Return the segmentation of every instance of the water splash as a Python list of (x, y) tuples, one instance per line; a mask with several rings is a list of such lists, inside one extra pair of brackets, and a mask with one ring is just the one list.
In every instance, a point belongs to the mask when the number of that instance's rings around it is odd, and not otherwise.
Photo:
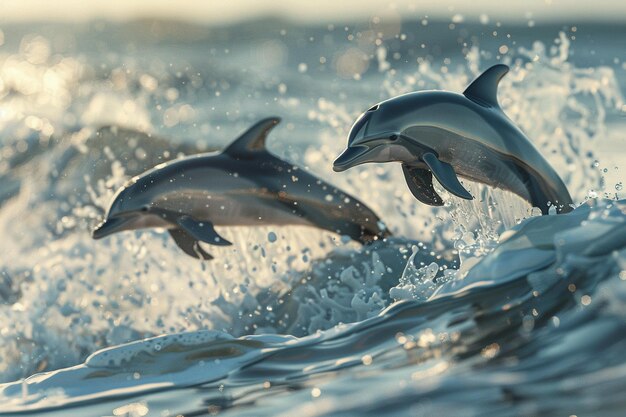
[[(485, 51), (471, 47), (463, 63), (447, 64), (445, 73), (433, 60), (422, 58), (417, 66), (398, 67), (388, 44), (376, 50), (377, 65), (335, 95), (324, 88), (333, 79), (312, 80), (312, 63), (304, 74), (275, 68), (244, 75), (237, 71), (239, 57), (194, 61), (195, 54), (170, 65), (153, 51), (137, 61), (122, 50), (105, 57), (56, 52), (54, 42), (41, 36), (26, 36), (16, 52), (0, 54), (0, 128), (3, 132), (0, 163), (0, 229), (3, 233), (0, 267), (0, 358), (0, 373), (4, 381), (79, 363), (94, 350), (164, 333), (212, 329), (234, 335), (276, 332), (305, 336), (337, 325), (370, 319), (397, 299), (427, 300), (445, 285), (462, 284), (469, 271), (500, 242), (500, 234), (534, 213), (518, 197), (478, 185), (466, 184), (477, 198), (471, 202), (457, 201), (435, 186), (448, 203), (441, 209), (421, 205), (409, 194), (398, 165), (363, 166), (341, 175), (331, 173), (331, 162), (342, 149), (349, 125), (369, 104), (414, 89), (436, 88), (461, 91), (484, 65)], [(262, 112), (275, 112), (278, 106), (288, 117), (269, 144), (271, 149), (367, 201), (399, 237), (382, 246), (367, 248), (347, 247), (338, 237), (301, 228), (282, 230), (272, 228), (219, 230), (237, 245), (219, 251), (219, 261), (205, 265), (180, 256), (178, 249), (162, 231), (122, 234), (94, 243), (88, 234), (116, 189), (133, 175), (146, 168), (179, 155), (220, 148)], [(607, 67), (579, 68), (570, 62), (568, 39), (561, 35), (556, 45), (537, 44), (508, 52), (506, 59), (513, 71), (503, 80), (500, 96), (505, 112), (518, 123), (564, 177), (577, 202), (582, 202), (591, 190), (600, 191), (598, 170), (593, 167), (593, 145), (606, 134), (606, 114), (623, 102), (613, 69)], [(271, 232), (277, 237), (273, 243), (266, 238)], [(277, 103), (275, 107), (264, 107), (259, 103)]]

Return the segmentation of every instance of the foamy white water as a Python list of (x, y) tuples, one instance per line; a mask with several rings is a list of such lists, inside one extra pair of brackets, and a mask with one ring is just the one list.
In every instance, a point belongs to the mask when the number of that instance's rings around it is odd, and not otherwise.
[[(508, 404), (511, 416), (553, 410), (594, 412), (599, 393), (575, 378), (576, 371), (605, 386), (616, 398), (603, 397), (605, 416), (620, 409), (619, 393), (624, 384), (623, 327), (623, 210), (621, 187), (623, 164), (623, 66), (584, 61), (571, 29), (538, 39), (520, 35), (502, 57), (492, 39), (448, 49), (437, 43), (423, 46), (419, 27), (408, 25), (376, 46), (360, 40), (370, 32), (338, 26), (308, 28), (234, 27), (220, 38), (195, 28), (156, 26), (148, 37), (140, 24), (115, 27), (66, 28), (19, 26), (2, 28), (5, 44), (0, 47), (0, 232), (0, 368), (4, 413), (54, 408), (59, 415), (145, 415), (149, 412), (174, 415), (217, 407), (233, 414), (373, 415), (403, 413), (416, 407), (424, 414), (444, 415), (462, 405), (469, 415), (503, 415), (502, 404)], [(362, 248), (331, 234), (305, 228), (238, 228), (219, 230), (235, 246), (210, 250), (218, 259), (206, 264), (184, 256), (164, 231), (122, 233), (94, 242), (89, 233), (116, 189), (131, 176), (177, 155), (221, 148), (257, 118), (277, 114), (284, 120), (269, 139), (270, 150), (368, 202), (395, 234), (393, 240)], [(514, 195), (470, 183), (474, 202), (459, 201), (440, 190), (447, 202), (442, 209), (422, 205), (409, 194), (398, 165), (368, 165), (340, 174), (331, 173), (331, 162), (342, 150), (351, 121), (372, 103), (411, 90), (433, 88), (459, 91), (494, 59), (513, 67), (499, 89), (502, 106), (561, 174), (577, 204), (592, 202), (568, 216), (549, 216), (515, 225), (537, 213)], [(553, 393), (560, 387), (579, 400), (571, 410), (563, 397), (543, 398), (541, 392)], [(514, 227), (522, 237), (529, 229), (542, 237), (502, 241)], [(562, 387), (550, 383), (551, 378), (562, 378)], [(479, 405), (463, 398), (484, 398)], [(597, 55), (620, 54), (607, 49)]]

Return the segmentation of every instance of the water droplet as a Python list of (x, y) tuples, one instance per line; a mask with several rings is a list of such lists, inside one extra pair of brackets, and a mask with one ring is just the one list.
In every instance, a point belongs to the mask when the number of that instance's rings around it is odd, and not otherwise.
[(620, 182), (615, 185), (615, 189), (618, 191), (621, 191), (623, 189), (623, 185), (622, 182)]
[(452, 22), (455, 23), (462, 23), (464, 20), (464, 16), (461, 14), (455, 14), (452, 18)]
[(272, 243), (276, 241), (277, 239), (277, 235), (273, 232), (269, 232), (268, 235), (268, 241)]

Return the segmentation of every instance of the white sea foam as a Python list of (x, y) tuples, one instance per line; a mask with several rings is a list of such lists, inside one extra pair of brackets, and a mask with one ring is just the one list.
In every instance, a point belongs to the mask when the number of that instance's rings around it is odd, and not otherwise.
[[(384, 71), (350, 87), (353, 100), (320, 97), (318, 84), (302, 85), (300, 75), (256, 73), (241, 77), (226, 63), (200, 75), (196, 68), (185, 72), (183, 64), (172, 69), (159, 58), (146, 67), (125, 58), (112, 58), (106, 71), (93, 63), (99, 60), (55, 56), (49, 52), (50, 39), (26, 37), (18, 53), (0, 55), (1, 100), (0, 105), (1, 152), (0, 229), (4, 235), (0, 245), (0, 378), (6, 382), (38, 372), (79, 364), (94, 351), (155, 335), (200, 331), (202, 347), (218, 339), (227, 344), (244, 335), (278, 333), (304, 336), (325, 330), (342, 333), (340, 324), (373, 320), (396, 299), (427, 302), (430, 298), (493, 283), (493, 277), (513, 279), (545, 266), (566, 250), (546, 253), (536, 248), (507, 252), (509, 263), (482, 260), (498, 246), (500, 234), (535, 213), (512, 194), (469, 183), (475, 201), (458, 201), (436, 186), (447, 203), (442, 209), (425, 206), (411, 196), (397, 164), (361, 166), (342, 174), (331, 173), (332, 160), (342, 150), (349, 125), (368, 104), (415, 89), (436, 88), (460, 91), (484, 66), (484, 50), (469, 49), (466, 64), (447, 66), (446, 72), (426, 60), (411, 70), (395, 70), (389, 54), (376, 53)], [(277, 104), (261, 112), (283, 113), (287, 116), (268, 142), (270, 149), (364, 200), (379, 214), (398, 238), (368, 249), (345, 244), (340, 237), (306, 228), (233, 228), (219, 231), (235, 245), (228, 248), (207, 248), (218, 259), (204, 264), (183, 255), (164, 231), (119, 234), (102, 241), (92, 241), (89, 233), (116, 189), (141, 167), (191, 152), (224, 145), (245, 127), (244, 115), (259, 115), (259, 103), (266, 99)], [(594, 164), (594, 146), (607, 135), (606, 117), (623, 103), (614, 71), (608, 67), (578, 68), (569, 61), (569, 41), (562, 34), (555, 45), (536, 43), (506, 55), (512, 71), (501, 83), (500, 99), (505, 112), (519, 125), (563, 176), (577, 204), (601, 192), (601, 171)], [(87, 361), (87, 367), (106, 367), (137, 361), (161, 342), (173, 347), (174, 335), (100, 352)], [(252, 92), (265, 83), (273, 93), (280, 82), (289, 87), (275, 100)], [(99, 126), (111, 123), (119, 135), (97, 135)], [(167, 375), (149, 382), (155, 388), (174, 384)], [(608, 233), (614, 225), (609, 221), (596, 229), (599, 234)], [(461, 266), (453, 262), (452, 250), (459, 254)], [(185, 352), (193, 342), (177, 342)], [(205, 381), (184, 376), (176, 381)], [(541, 280), (529, 278), (539, 289)], [(214, 72), (225, 79), (212, 79)], [(606, 184), (613, 194), (615, 184)]]

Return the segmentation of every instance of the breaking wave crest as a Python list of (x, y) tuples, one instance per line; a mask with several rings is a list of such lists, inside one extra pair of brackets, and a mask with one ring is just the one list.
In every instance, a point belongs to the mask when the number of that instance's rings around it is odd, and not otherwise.
[[(619, 83), (612, 67), (579, 67), (570, 62), (570, 42), (563, 32), (552, 46), (537, 41), (501, 58), (513, 69), (501, 84), (501, 103), (508, 116), (521, 127), (562, 176), (579, 208), (569, 215), (536, 217), (538, 212), (510, 193), (468, 183), (475, 201), (459, 201), (434, 185), (447, 202), (441, 209), (421, 205), (407, 191), (400, 169), (395, 164), (362, 166), (340, 175), (331, 173), (332, 160), (342, 149), (348, 128), (359, 112), (381, 99), (413, 90), (430, 88), (460, 91), (493, 57), (477, 47), (466, 48), (463, 61), (442, 63), (423, 59), (414, 66), (393, 67), (384, 45), (374, 52), (379, 68), (345, 84), (346, 92), (333, 99), (319, 95), (329, 76), (310, 77), (306, 86), (293, 69), (267, 66), (245, 76), (231, 62), (246, 66), (246, 56), (201, 61), (193, 51), (170, 66), (153, 50), (136, 61), (128, 52), (116, 51), (101, 64), (101, 55), (56, 53), (52, 40), (39, 35), (25, 35), (14, 52), (0, 54), (0, 246), (0, 375), (3, 412), (48, 409), (85, 403), (95, 413), (117, 407), (132, 415), (160, 408), (157, 391), (174, 388), (190, 390), (164, 408), (188, 412), (186, 402), (247, 413), (245, 405), (258, 402), (254, 415), (283, 413), (309, 415), (378, 415), (377, 404), (396, 404), (391, 413), (417, 409), (424, 415), (443, 415), (462, 404), (471, 416), (537, 414), (554, 410), (593, 410), (595, 398), (607, 398), (608, 416), (622, 407), (624, 351), (625, 208), (615, 184), (606, 183), (595, 148), (608, 135), (607, 120), (623, 106)], [(278, 113), (286, 121), (270, 137), (269, 150), (359, 197), (380, 215), (396, 237), (363, 248), (340, 237), (308, 228), (233, 228), (220, 231), (234, 246), (212, 250), (217, 260), (206, 264), (183, 256), (164, 231), (130, 232), (93, 242), (89, 234), (116, 189), (132, 176), (168, 159), (223, 147), (257, 117)], [(348, 386), (377, 386), (364, 398)], [(541, 410), (525, 399), (545, 396)], [(324, 394), (314, 409), (303, 400)], [(598, 385), (595, 391), (579, 381), (584, 376)], [(465, 400), (476, 396), (486, 399), (478, 405)], [(145, 395), (136, 403), (119, 397)], [(559, 391), (545, 386), (557, 378)], [(405, 381), (402, 386), (384, 387), (391, 381)], [(588, 361), (602, 347), (602, 358)]]

